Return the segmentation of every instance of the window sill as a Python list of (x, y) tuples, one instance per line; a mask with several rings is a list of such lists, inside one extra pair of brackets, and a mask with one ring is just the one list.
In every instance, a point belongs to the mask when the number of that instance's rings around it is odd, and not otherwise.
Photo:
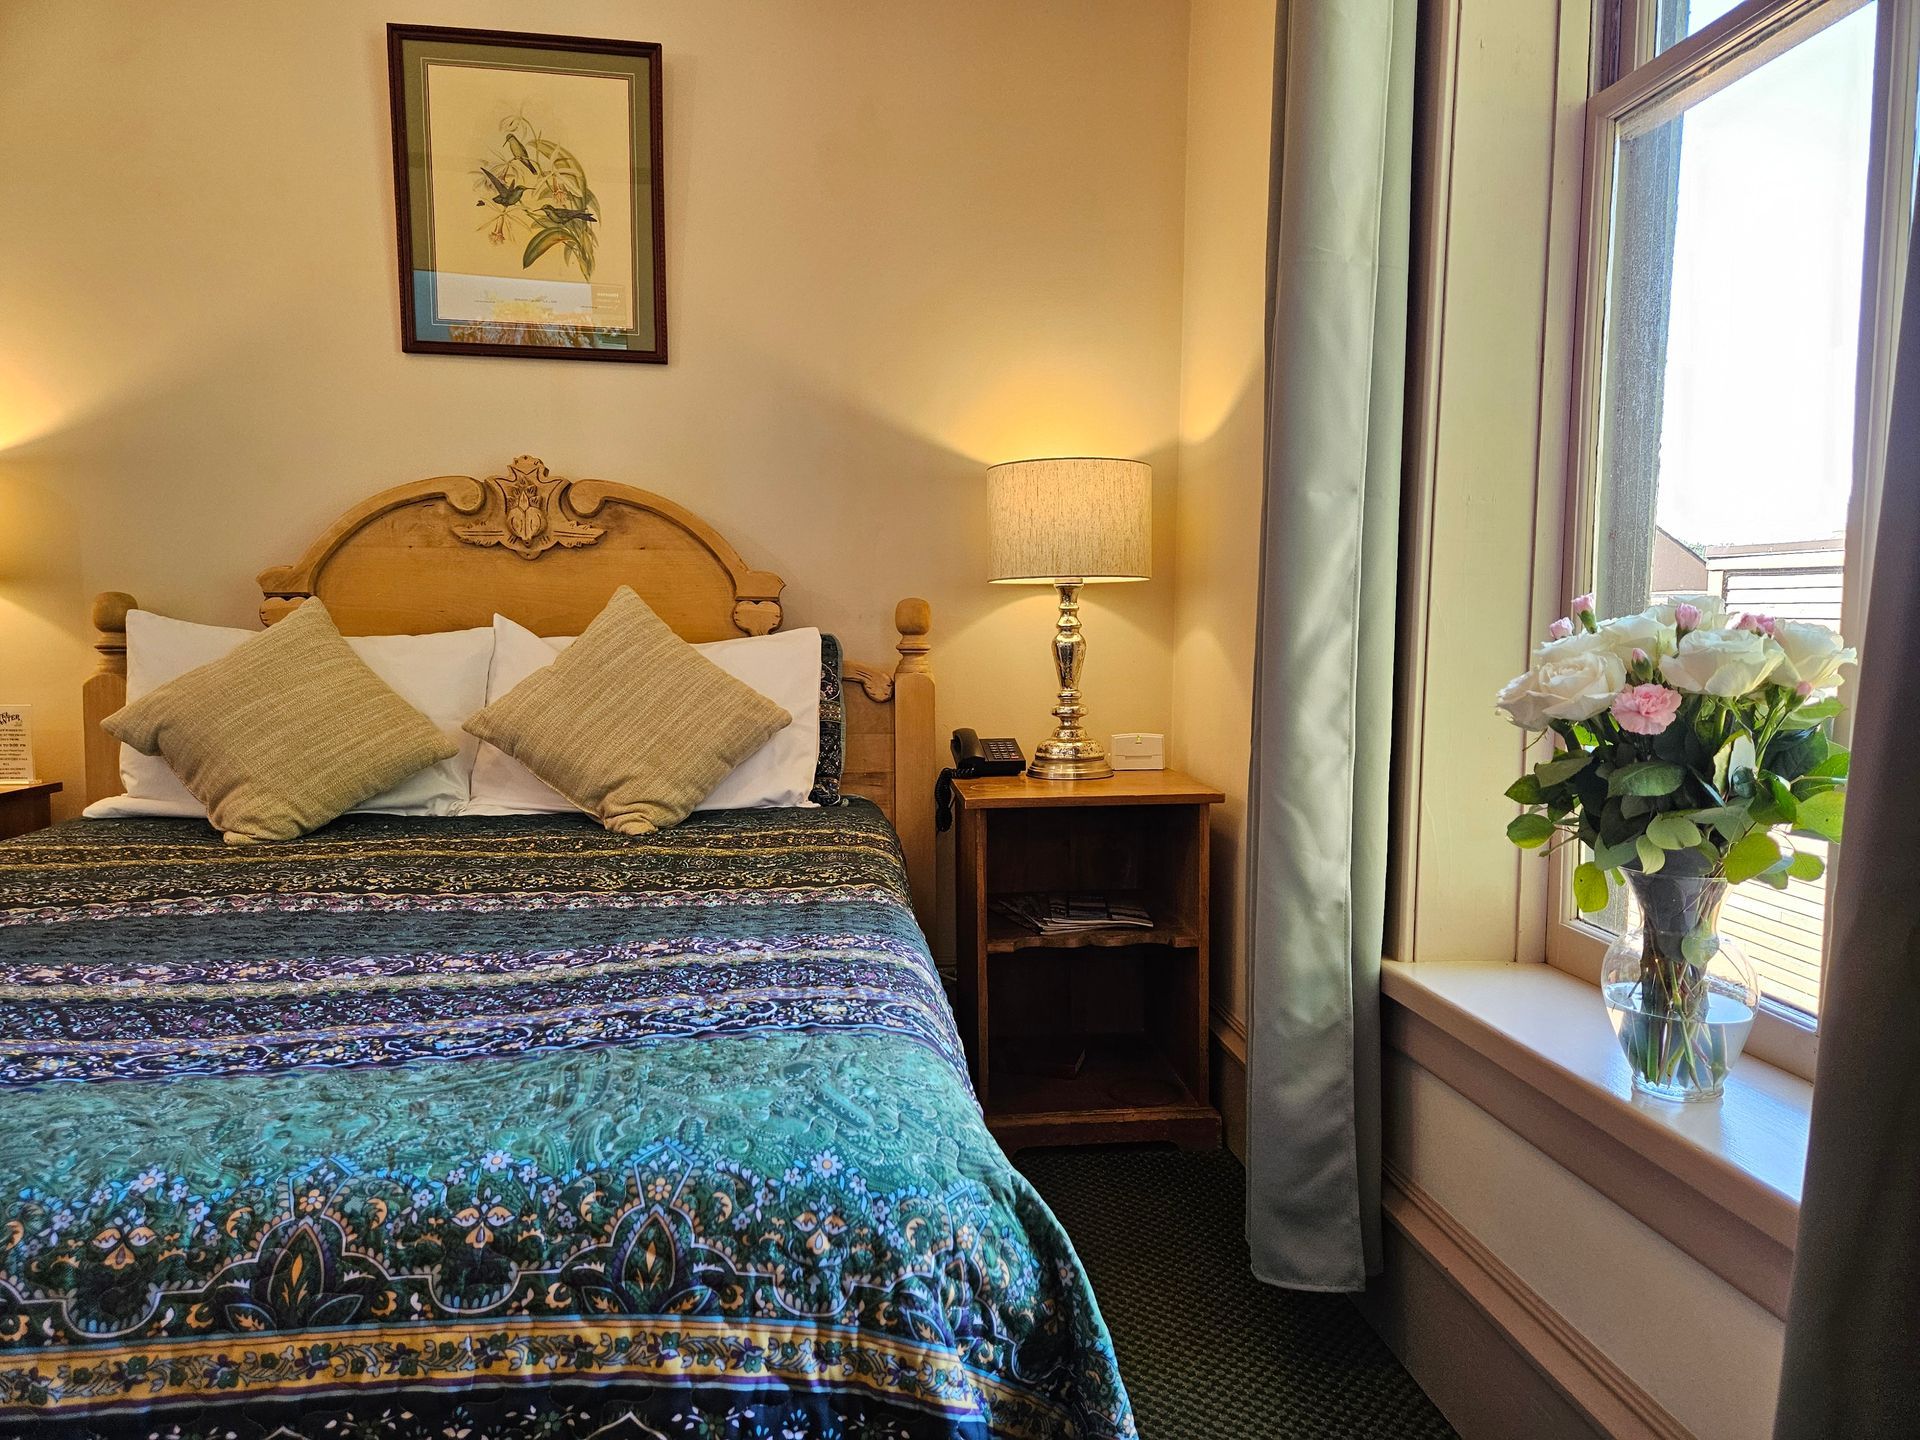
[(1776, 1315), (1784, 1316), (1813, 1092), (1811, 1084), (1749, 1055), (1738, 1062), (1719, 1104), (1677, 1105), (1637, 1097), (1596, 988), (1544, 964), (1400, 963), (1383, 964), (1386, 1041), (1487, 1111), (1581, 1179)]

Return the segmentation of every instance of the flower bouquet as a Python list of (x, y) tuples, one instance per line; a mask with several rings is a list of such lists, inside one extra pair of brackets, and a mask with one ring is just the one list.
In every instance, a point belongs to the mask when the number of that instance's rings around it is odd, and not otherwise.
[(1504, 686), (1495, 702), (1519, 728), (1555, 736), (1555, 750), (1505, 791), (1524, 810), (1506, 829), (1516, 846), (1551, 850), (1575, 841), (1588, 853), (1572, 874), (1579, 910), (1603, 911), (1616, 884), (1628, 889), (1629, 917), (1603, 968), (1602, 988), (1638, 1090), (1672, 1100), (1716, 1097), (1750, 1027), (1760, 994), (1752, 967), (1719, 932), (1719, 913), (1729, 886), (1751, 880), (1784, 890), (1790, 879), (1817, 880), (1825, 866), (1819, 855), (1796, 847), (1788, 835), (1840, 840), (1849, 755), (1829, 739), (1829, 722), (1842, 708), (1831, 693), (1856, 654), (1827, 626), (1750, 614), (1730, 616), (1718, 596), (1677, 596), (1637, 614), (1597, 621), (1592, 595), (1580, 597), (1533, 653), (1533, 667)]

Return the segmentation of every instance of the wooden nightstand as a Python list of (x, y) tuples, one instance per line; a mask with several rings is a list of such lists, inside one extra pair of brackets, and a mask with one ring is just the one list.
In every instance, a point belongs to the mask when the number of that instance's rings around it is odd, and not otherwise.
[(0, 839), (10, 838), (46, 828), (51, 824), (51, 796), (62, 791), (62, 783), (53, 781), (23, 783), (0, 783)]
[[(990, 1129), (1004, 1147), (1153, 1140), (1203, 1148), (1219, 1144), (1221, 1118), (1208, 1101), (1209, 917), (1208, 809), (1222, 794), (1176, 771), (1139, 771), (1094, 781), (1052, 782), (1004, 776), (956, 782), (957, 917), (959, 1016), (975, 1084)], [(1142, 902), (1154, 923), (1149, 930), (1112, 928), (1055, 935), (1036, 934), (990, 908), (994, 896), (1042, 891), (1102, 892)]]

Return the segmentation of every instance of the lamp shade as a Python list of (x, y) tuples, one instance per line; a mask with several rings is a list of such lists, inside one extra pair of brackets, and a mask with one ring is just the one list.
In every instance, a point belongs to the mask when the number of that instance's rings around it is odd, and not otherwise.
[(990, 581), (1009, 583), (1049, 583), (1067, 578), (1086, 582), (1149, 579), (1152, 546), (1151, 467), (1142, 461), (1104, 458), (1025, 459), (988, 468)]

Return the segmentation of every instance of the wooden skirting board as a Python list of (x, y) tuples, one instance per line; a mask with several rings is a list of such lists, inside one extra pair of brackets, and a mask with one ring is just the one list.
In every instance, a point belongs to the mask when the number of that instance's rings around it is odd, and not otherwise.
[[(1599, 1436), (1622, 1440), (1693, 1440), (1689, 1431), (1420, 1186), (1389, 1164), (1383, 1176), (1384, 1217), (1404, 1246), (1390, 1246), (1391, 1283), (1372, 1286), (1361, 1308), (1466, 1440), (1553, 1440)], [(1509, 1354), (1490, 1358), (1483, 1338), (1488, 1331)]]

